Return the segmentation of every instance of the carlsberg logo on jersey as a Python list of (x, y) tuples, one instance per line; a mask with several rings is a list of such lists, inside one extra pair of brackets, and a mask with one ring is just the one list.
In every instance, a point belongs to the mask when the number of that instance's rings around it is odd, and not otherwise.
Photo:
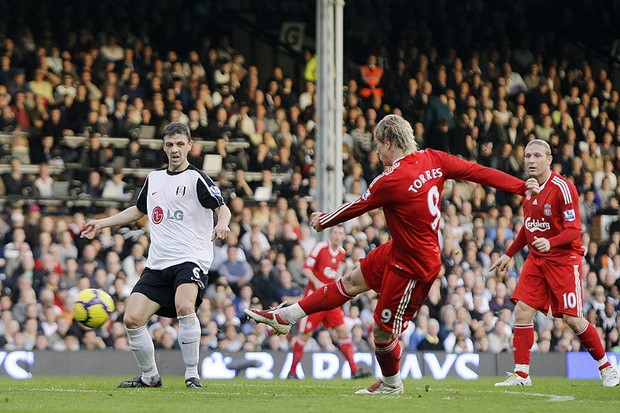
[(544, 221), (540, 221), (529, 217), (525, 220), (525, 228), (531, 232), (535, 232), (538, 231), (542, 232), (546, 231), (550, 229), (550, 223)]
[(442, 172), (441, 168), (434, 168), (425, 171), (419, 175), (417, 179), (416, 178), (407, 190), (417, 193), (420, 188), (428, 181), (443, 176), (443, 172)]
[(164, 211), (160, 206), (156, 206), (153, 210), (152, 215), (152, 220), (154, 224), (158, 224), (162, 222), (164, 218), (171, 220), (182, 221), (184, 220), (184, 212), (180, 210), (171, 211), (171, 210)]

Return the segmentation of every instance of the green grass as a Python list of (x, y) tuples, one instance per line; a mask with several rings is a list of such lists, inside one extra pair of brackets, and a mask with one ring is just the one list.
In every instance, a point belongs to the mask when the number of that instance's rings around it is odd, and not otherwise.
[(205, 389), (185, 389), (182, 377), (165, 376), (163, 389), (116, 389), (117, 383), (127, 377), (39, 377), (29, 380), (14, 380), (0, 376), (0, 412), (82, 412), (86, 413), (107, 412), (153, 413), (158, 412), (260, 413), (317, 412), (361, 413), (365, 412), (403, 412), (444, 413), (453, 412), (563, 412), (620, 412), (620, 387), (604, 389), (599, 381), (576, 381), (559, 378), (535, 378), (534, 386), (504, 389), (493, 388), (493, 384), (500, 378), (484, 378), (473, 381), (451, 378), (440, 381), (429, 379), (405, 381), (405, 395), (386, 396), (353, 395), (355, 390), (373, 384), (371, 379), (360, 381), (335, 379), (326, 381), (308, 379), (300, 381), (234, 379), (218, 381), (203, 381)]

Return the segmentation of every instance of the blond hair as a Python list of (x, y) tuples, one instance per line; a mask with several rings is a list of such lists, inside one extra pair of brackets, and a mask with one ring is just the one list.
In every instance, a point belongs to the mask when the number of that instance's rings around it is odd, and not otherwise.
[(545, 150), (547, 156), (551, 156), (552, 154), (550, 146), (547, 142), (541, 139), (534, 139), (527, 144), (525, 149), (526, 149), (532, 145), (537, 145), (542, 146)]
[(400, 116), (392, 114), (389, 114), (382, 119), (378, 124), (375, 131), (375, 139), (380, 142), (384, 143), (388, 142), (400, 149), (408, 153), (415, 152), (418, 148), (414, 138), (414, 134), (411, 125), (407, 120)]

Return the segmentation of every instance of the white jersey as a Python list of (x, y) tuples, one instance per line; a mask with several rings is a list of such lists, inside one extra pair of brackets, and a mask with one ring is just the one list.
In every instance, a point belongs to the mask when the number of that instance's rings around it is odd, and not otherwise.
[(148, 215), (151, 240), (146, 267), (155, 270), (161, 270), (185, 262), (194, 262), (207, 274), (213, 258), (213, 244), (211, 240), (214, 224), (213, 210), (224, 204), (220, 190), (206, 174), (191, 165), (183, 172), (170, 172), (167, 168), (159, 169), (150, 172), (138, 197), (136, 208)]

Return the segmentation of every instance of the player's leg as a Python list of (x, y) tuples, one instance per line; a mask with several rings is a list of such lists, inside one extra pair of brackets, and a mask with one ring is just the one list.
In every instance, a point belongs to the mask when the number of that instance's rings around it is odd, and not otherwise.
[(313, 328), (308, 331), (304, 328), (304, 323), (305, 324), (303, 320), (308, 320), (305, 317), (300, 324), (300, 329), (302, 332), (294, 339), (293, 350), (293, 358), (289, 372), (286, 378), (293, 379), (297, 379), (297, 371), (296, 373), (297, 366), (301, 361), (303, 357), (305, 346), (312, 333)]
[(297, 303), (287, 307), (281, 307), (271, 310), (244, 309), (244, 313), (257, 322), (269, 325), (279, 334), (286, 334), (290, 331), (291, 325), (308, 315), (337, 308), (356, 296), (356, 295), (372, 289), (378, 292), (381, 286), (383, 270), (387, 267), (387, 262), (390, 252), (392, 240), (371, 251), (357, 268), (347, 274), (339, 280), (333, 283), (327, 284), (301, 300)]
[(280, 310), (280, 316), (285, 320), (292, 324), (304, 316), (334, 309), (340, 307), (358, 294), (369, 290), (359, 266), (338, 281), (325, 285), (311, 294), (290, 307), (286, 307)]
[(507, 386), (520, 385), (527, 386), (531, 385), (530, 371), (531, 349), (533, 346), (535, 338), (533, 320), (537, 310), (528, 305), (523, 301), (518, 301), (515, 307), (515, 321), (513, 337), (513, 347), (514, 351), (513, 355), (515, 364), (513, 373), (504, 381), (496, 384), (496, 386)]
[(376, 359), (381, 369), (383, 377), (373, 385), (355, 393), (362, 394), (398, 394), (403, 393), (404, 389), (400, 374), (400, 362), (402, 353), (399, 338), (404, 328), (416, 313), (433, 285), (434, 281), (424, 282), (406, 278), (387, 267), (383, 279), (383, 286), (374, 313), (375, 325), (373, 329)]
[(383, 244), (370, 252), (358, 267), (344, 276), (339, 280), (333, 283), (327, 284), (301, 300), (298, 303), (280, 310), (280, 314), (284, 319), (292, 324), (307, 314), (313, 314), (322, 311), (332, 310), (340, 307), (348, 301), (358, 295), (371, 289), (378, 291), (381, 286), (383, 270), (386, 268), (392, 242)]
[(531, 350), (534, 343), (534, 329), (533, 320), (537, 310), (545, 311), (548, 307), (549, 299), (544, 273), (539, 267), (538, 263), (530, 256), (525, 262), (517, 285), (511, 299), (515, 304), (515, 321), (513, 338), (514, 358), (515, 365), (514, 370), (504, 381), (496, 383), (495, 386), (531, 386), (530, 370)]
[(619, 385), (620, 381), (617, 371), (609, 361), (607, 357), (599, 335), (595, 327), (586, 320), (583, 316), (577, 317), (565, 314), (563, 318), (577, 336), (583, 346), (597, 363), (603, 382), (604, 387), (614, 387)]
[(176, 283), (177, 284), (174, 301), (179, 327), (178, 340), (185, 366), (185, 383), (187, 388), (202, 388), (199, 378), (198, 369), (201, 327), (196, 313), (196, 309), (199, 304), (197, 301), (201, 288), (203, 290), (207, 283), (207, 277), (197, 265), (192, 263), (184, 263), (174, 267)]
[(373, 374), (365, 370), (360, 369), (354, 359), (355, 348), (354, 349), (350, 334), (344, 323), (337, 325), (334, 329), (338, 337), (339, 348), (342, 353), (350, 366), (351, 372), (351, 377), (355, 379), (369, 377)]
[(549, 285), (554, 294), (551, 305), (554, 316), (562, 316), (564, 320), (578, 337), (582, 345), (597, 363), (605, 387), (613, 387), (619, 384), (618, 373), (608, 360), (602, 343), (596, 328), (583, 317), (582, 267), (580, 257), (575, 257), (575, 259), (562, 266), (549, 269)]
[(618, 373), (608, 360), (602, 343), (595, 327), (584, 318), (583, 312), (582, 268), (580, 256), (568, 256), (565, 265), (547, 265), (546, 271), (549, 288), (553, 293), (551, 297), (551, 309), (554, 316), (563, 318), (577, 336), (583, 346), (597, 362), (600, 373), (605, 387), (613, 387), (619, 384)]
[(264, 323), (270, 325), (279, 334), (287, 334), (293, 324), (308, 315), (337, 308), (353, 298), (358, 294), (369, 290), (359, 266), (357, 268), (337, 281), (326, 285), (291, 306), (268, 310), (246, 309), (244, 311), (247, 316), (260, 323)]
[(142, 374), (136, 378), (124, 381), (119, 384), (119, 387), (125, 388), (142, 387), (161, 387), (162, 383), (161, 378), (156, 365), (154, 344), (146, 326), (147, 321), (159, 310), (160, 306), (142, 293), (134, 290), (128, 299), (123, 319), (127, 333), (129, 346), (137, 362)]

